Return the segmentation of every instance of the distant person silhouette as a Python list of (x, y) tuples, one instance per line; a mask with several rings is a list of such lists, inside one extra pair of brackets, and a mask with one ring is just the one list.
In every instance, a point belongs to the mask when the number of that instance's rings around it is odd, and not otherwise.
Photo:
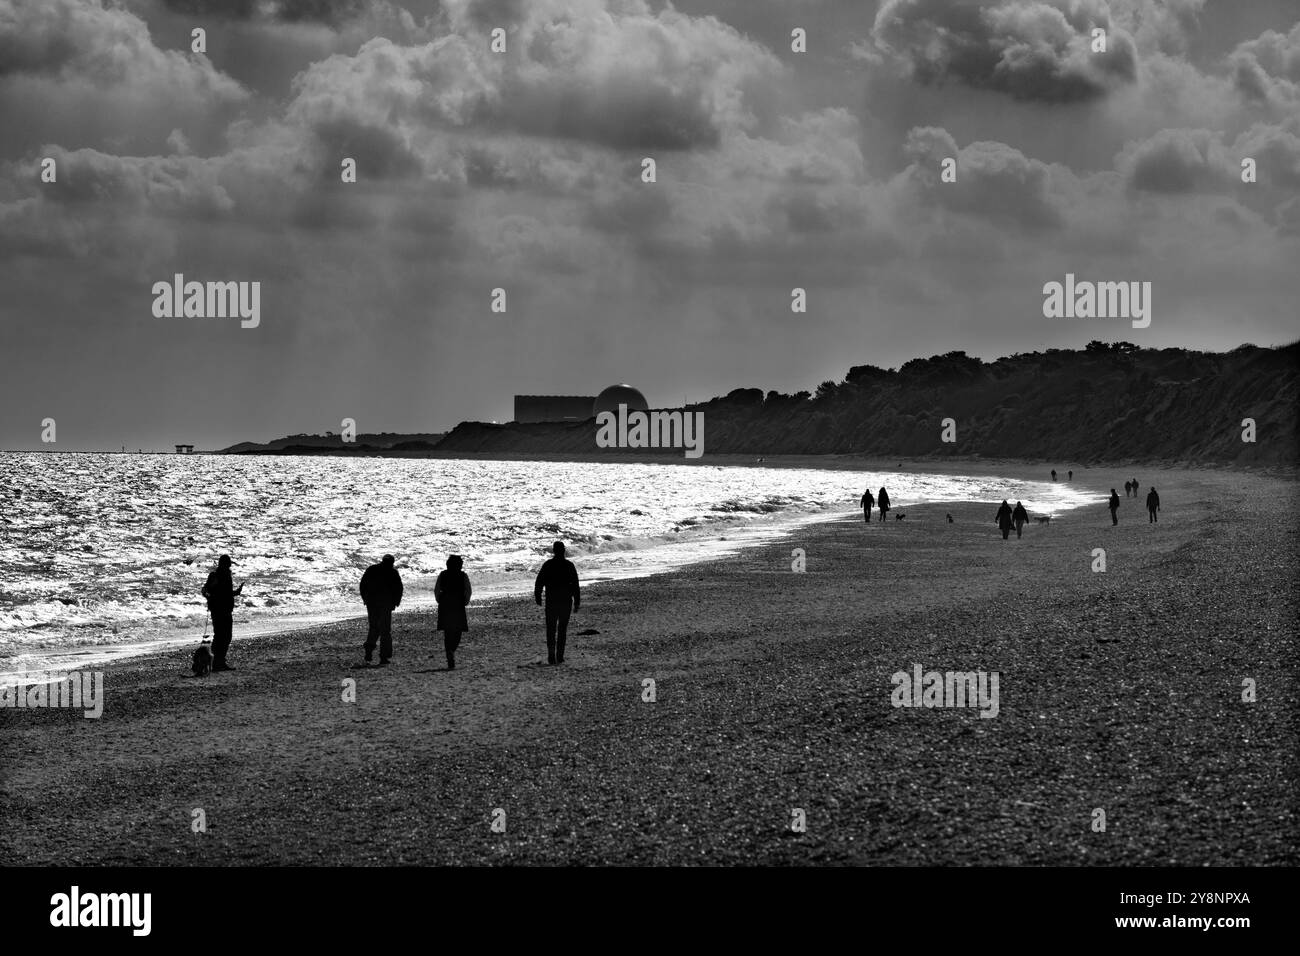
[(1022, 536), (1022, 529), (1029, 519), (1028, 513), (1019, 500), (1013, 511), (1013, 519), (1018, 539)]
[(1140, 485), (1136, 478), (1131, 481), (1133, 492), (1133, 497), (1136, 498), (1139, 496), (1139, 491)]
[(1072, 470), (1067, 471), (1068, 480), (1072, 480)]
[(396, 569), (394, 555), (384, 555), (381, 563), (372, 565), (363, 573), (359, 587), (360, 594), (367, 608), (368, 622), (368, 631), (364, 649), (366, 662), (370, 662), (377, 643), (380, 651), (380, 666), (386, 666), (393, 653), (392, 646), (391, 620), (393, 610), (400, 605), (403, 592), (401, 577)]
[(1013, 525), (1013, 511), (1007, 500), (1004, 499), (995, 516), (995, 521), (1001, 530), (1003, 539), (1008, 539), (1010, 531)]
[(548, 656), (548, 663), (553, 665), (563, 663), (567, 634), (567, 626), (571, 611), (576, 612), (580, 605), (580, 589), (578, 575), (574, 564), (565, 558), (565, 545), (559, 541), (553, 543), (553, 557), (544, 563), (537, 576), (535, 584), (535, 602), (542, 606), (545, 591), (545, 614)]
[(887, 513), (891, 507), (890, 500), (885, 488), (881, 487), (877, 495), (876, 503), (880, 513), (880, 521), (884, 523)]
[(446, 564), (447, 570), (440, 573), (435, 583), (434, 596), (438, 606), (436, 629), (444, 632), (444, 646), (448, 670), (455, 670), (455, 655), (462, 634), (468, 630), (466, 607), (472, 597), (472, 589), (468, 575), (463, 572), (463, 559), (457, 555), (449, 555)]
[(1131, 481), (1126, 481), (1124, 485), (1126, 494), (1126, 497), (1130, 497), (1134, 493), (1133, 484)]
[(1117, 512), (1120, 505), (1120, 500), (1115, 489), (1112, 488), (1108, 506), (1110, 510), (1113, 525), (1118, 525)]
[(875, 505), (875, 500), (868, 488), (864, 493), (861, 499), (861, 505), (864, 511), (864, 522), (870, 523), (870, 514), (871, 510)]
[(1055, 469), (1051, 469), (1051, 477), (1052, 481), (1057, 481), (1057, 473)]
[(1160, 508), (1160, 500), (1154, 485), (1149, 492), (1146, 500), (1147, 508), (1149, 515), (1149, 523), (1158, 523), (1158, 512)]
[(217, 568), (211, 571), (201, 592), (206, 599), (211, 616), (213, 629), (212, 651), (213, 655), (212, 671), (225, 671), (234, 669), (227, 664), (227, 653), (233, 637), (233, 610), (236, 597), (242, 593), (243, 583), (237, 589), (233, 585), (230, 556), (222, 554), (219, 558)]

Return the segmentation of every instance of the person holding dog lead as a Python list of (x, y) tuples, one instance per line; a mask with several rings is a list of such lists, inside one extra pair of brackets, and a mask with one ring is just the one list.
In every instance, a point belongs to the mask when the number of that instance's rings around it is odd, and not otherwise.
[(229, 555), (222, 554), (219, 559), (217, 567), (209, 575), (201, 592), (206, 599), (213, 625), (212, 658), (212, 671), (232, 670), (225, 659), (233, 637), (233, 610), (236, 597), (242, 593), (243, 584), (234, 588), (231, 569), (232, 561)]

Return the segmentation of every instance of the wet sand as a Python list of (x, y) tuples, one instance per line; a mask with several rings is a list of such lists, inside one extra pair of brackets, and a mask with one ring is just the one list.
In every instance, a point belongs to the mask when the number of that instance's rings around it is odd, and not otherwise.
[[(591, 587), (573, 620), (566, 665), (547, 667), (540, 608), (517, 598), (470, 610), (471, 627), (450, 674), (429, 613), (397, 614), (393, 667), (359, 668), (365, 623), (357, 619), (276, 637), (234, 640), (231, 673), (185, 679), (189, 649), (109, 666), (101, 720), (62, 711), (0, 710), (0, 857), (12, 864), (768, 864), (1293, 864), (1297, 862), (1297, 507), (1295, 479), (1233, 471), (1092, 467), (1074, 478), (1101, 494), (1133, 474), (1161, 490), (1161, 523), (1149, 526), (1142, 502), (1124, 498), (1117, 529), (1103, 507), (1080, 509), (1004, 542), (993, 525), (994, 503), (906, 507), (907, 520), (863, 525), (860, 512), (723, 560), (664, 575)], [(904, 709), (891, 706), (891, 673), (922, 668), (1000, 673), (1000, 714), (986, 720), (974, 709)], [(1040, 479), (1048, 468), (985, 463), (978, 470)], [(1257, 702), (1242, 703), (1242, 678), (1256, 681)], [(1093, 548), (1106, 549), (1107, 572), (1093, 573)], [(795, 808), (806, 812), (807, 833), (790, 830)], [(792, 572), (792, 548), (804, 549), (806, 572)], [(1093, 832), (1096, 808), (1106, 810), (1106, 832)], [(193, 833), (194, 810), (204, 812), (207, 832)], [(646, 679), (655, 681), (655, 701), (643, 700)], [(911, 471), (949, 470), (927, 460)], [(341, 699), (354, 679), (356, 703)]]

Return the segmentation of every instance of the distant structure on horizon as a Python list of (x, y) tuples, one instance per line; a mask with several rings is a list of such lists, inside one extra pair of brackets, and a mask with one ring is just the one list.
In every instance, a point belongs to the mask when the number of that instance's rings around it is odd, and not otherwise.
[(635, 388), (626, 384), (608, 386), (596, 396), (532, 395), (514, 395), (514, 422), (521, 423), (554, 422), (559, 421), (585, 421), (593, 418), (602, 411), (617, 411), (618, 404), (626, 404), (630, 410), (648, 410), (649, 406), (643, 394)]
[(195, 446), (191, 444), (175, 444), (175, 454), (192, 454)]

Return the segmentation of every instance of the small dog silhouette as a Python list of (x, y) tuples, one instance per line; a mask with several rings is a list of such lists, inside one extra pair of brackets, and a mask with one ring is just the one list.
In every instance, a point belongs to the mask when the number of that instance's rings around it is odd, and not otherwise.
[(906, 514), (905, 513), (901, 514), (895, 514), (895, 520), (898, 521), (904, 520), (906, 518)]
[(1045, 516), (1036, 517), (1035, 520), (1040, 524), (1048, 524), (1051, 519), (1051, 515)]
[(209, 645), (208, 641), (202, 641), (200, 645), (195, 651), (193, 656), (192, 667), (193, 673), (195, 677), (207, 675), (211, 669), (213, 657)]
[(946, 515), (948, 523), (954, 523), (954, 519), (950, 513)]

